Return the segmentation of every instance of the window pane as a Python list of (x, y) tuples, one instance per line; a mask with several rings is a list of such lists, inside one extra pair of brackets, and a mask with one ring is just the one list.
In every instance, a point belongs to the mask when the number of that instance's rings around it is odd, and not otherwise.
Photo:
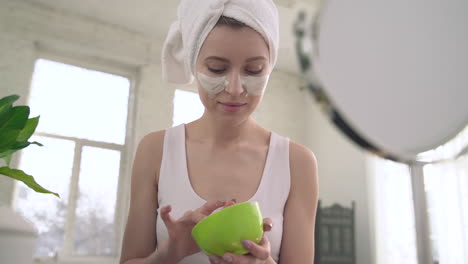
[(69, 186), (72, 170), (75, 144), (71, 141), (34, 136), (30, 140), (42, 143), (45, 147), (39, 147), (34, 145), (22, 151), (19, 168), (34, 177), (39, 184), (52, 191), (59, 193), (60, 199), (50, 194), (39, 194), (31, 190), (22, 183), (18, 183), (18, 193), (16, 209), (24, 215), (28, 219), (35, 224), (39, 232), (39, 238), (35, 256), (50, 256), (62, 249), (68, 201)]
[(36, 62), (32, 83), (31, 93), (29, 103), (33, 116), (42, 115), (37, 131), (66, 136), (70, 136), (111, 143), (124, 144), (126, 128), (128, 99), (129, 95), (129, 80), (123, 77), (51, 61), (40, 59)]
[(465, 155), (456, 160), (428, 165), (424, 166), (425, 182), (425, 189), (427, 193), (428, 208), (431, 226), (431, 234), (433, 245), (433, 251), (434, 259), (442, 263), (467, 263), (468, 259), (468, 219), (468, 197), (467, 199), (468, 189), (468, 156)]
[(180, 90), (176, 90), (174, 100), (174, 107), (173, 126), (179, 125), (183, 123), (188, 123), (195, 120), (199, 118), (203, 115), (204, 110), (204, 106), (201, 102), (198, 94), (196, 93)]
[(376, 256), (377, 260), (376, 263), (389, 264), (398, 263), (413, 264), (417, 264), (416, 239), (416, 233), (414, 217), (414, 210), (412, 200), (411, 178), (409, 166), (376, 157), (370, 157), (369, 170), (372, 187), (374, 217), (375, 221)]
[(116, 201), (117, 185), (119, 177), (120, 161), (120, 152), (116, 151), (92, 147), (84, 147), (82, 153), (82, 160), (79, 178), (79, 193), (76, 211), (76, 223), (74, 235), (74, 250), (76, 254), (83, 255), (101, 255), (110, 256), (115, 255), (115, 248), (116, 242), (114, 222), (114, 217)]

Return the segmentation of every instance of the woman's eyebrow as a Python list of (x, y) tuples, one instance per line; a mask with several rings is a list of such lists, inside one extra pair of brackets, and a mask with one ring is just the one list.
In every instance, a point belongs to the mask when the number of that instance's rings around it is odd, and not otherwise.
[(212, 60), (218, 60), (220, 61), (229, 63), (229, 60), (221, 57), (215, 56), (209, 56), (211, 57), (207, 57), (205, 60), (205, 61)]
[(246, 60), (246, 62), (250, 62), (258, 60), (265, 60), (266, 62), (267, 58), (263, 56), (255, 56), (257, 57), (253, 57)]

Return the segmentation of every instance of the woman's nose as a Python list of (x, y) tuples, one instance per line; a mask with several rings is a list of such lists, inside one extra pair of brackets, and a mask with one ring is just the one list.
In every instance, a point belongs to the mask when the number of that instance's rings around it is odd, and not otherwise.
[(229, 81), (227, 86), (224, 90), (232, 96), (240, 96), (246, 93), (241, 81), (240, 76), (238, 73), (234, 73), (229, 77)]

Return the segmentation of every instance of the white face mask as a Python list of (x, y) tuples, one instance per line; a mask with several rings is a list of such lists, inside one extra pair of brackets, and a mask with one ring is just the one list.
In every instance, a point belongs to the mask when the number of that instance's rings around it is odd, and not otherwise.
[[(229, 81), (226, 76), (216, 77), (211, 77), (203, 74), (199, 72), (197, 76), (202, 87), (202, 88), (206, 90), (210, 98), (212, 98), (226, 89), (229, 85)], [(267, 85), (269, 79), (269, 75), (259, 77), (251, 76), (240, 76), (242, 87), (247, 91), (247, 95), (256, 96), (261, 96), (264, 92)]]

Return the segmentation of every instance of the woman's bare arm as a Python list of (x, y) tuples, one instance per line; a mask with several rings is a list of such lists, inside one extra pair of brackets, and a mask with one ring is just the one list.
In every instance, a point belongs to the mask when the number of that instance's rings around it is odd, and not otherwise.
[(136, 153), (132, 171), (131, 188), (130, 208), (124, 236), (120, 262), (125, 264), (150, 263), (154, 264), (159, 263), (171, 263), (168, 254), (167, 245), (160, 245), (156, 251), (156, 220), (158, 204), (157, 201), (157, 186), (159, 175), (159, 170), (161, 162), (164, 138), (164, 131), (159, 131), (146, 135), (140, 142)]
[(291, 188), (289, 197), (285, 207), (283, 229), (283, 236), (279, 263), (313, 263), (314, 255), (314, 229), (318, 198), (318, 186), (317, 163), (314, 154), (307, 148), (298, 144), (290, 143), (290, 159), (291, 181)]

